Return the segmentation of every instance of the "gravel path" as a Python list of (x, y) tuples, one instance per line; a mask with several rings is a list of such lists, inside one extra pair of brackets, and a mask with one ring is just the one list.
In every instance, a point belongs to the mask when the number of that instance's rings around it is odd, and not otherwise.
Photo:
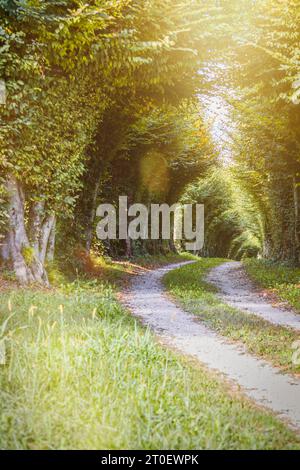
[(130, 289), (126, 294), (125, 304), (143, 323), (151, 328), (163, 342), (185, 354), (191, 355), (210, 368), (221, 373), (240, 386), (246, 395), (257, 403), (266, 407), (278, 414), (281, 418), (286, 419), (295, 427), (300, 429), (300, 381), (288, 375), (284, 375), (264, 361), (256, 358), (247, 353), (241, 347), (228, 343), (214, 332), (200, 323), (196, 318), (184, 311), (173, 303), (165, 294), (161, 282), (162, 277), (169, 271), (188, 263), (180, 263), (148, 272), (135, 278)]
[(225, 263), (212, 269), (207, 277), (207, 281), (217, 287), (220, 292), (220, 296), (224, 302), (242, 311), (257, 315), (274, 324), (293, 328), (300, 331), (300, 315), (283, 308), (273, 306), (255, 287), (248, 277), (243, 267), (242, 263), (233, 261)]

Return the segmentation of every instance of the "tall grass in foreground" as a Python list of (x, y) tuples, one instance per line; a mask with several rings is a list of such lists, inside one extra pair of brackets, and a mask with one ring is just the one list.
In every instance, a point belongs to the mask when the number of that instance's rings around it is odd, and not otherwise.
[[(266, 412), (258, 410), (234, 394), (228, 392), (227, 388), (202, 369), (193, 367), (158, 345), (151, 334), (140, 327), (117, 303), (111, 287), (98, 283), (76, 282), (59, 291), (42, 292), (22, 290), (1, 294), (0, 313), (6, 352), (6, 364), (0, 367), (0, 447), (4, 449), (127, 449), (134, 448), (150, 449), (226, 448), (299, 448), (299, 443), (293, 433)], [(10, 316), (6, 326), (3, 322)]]

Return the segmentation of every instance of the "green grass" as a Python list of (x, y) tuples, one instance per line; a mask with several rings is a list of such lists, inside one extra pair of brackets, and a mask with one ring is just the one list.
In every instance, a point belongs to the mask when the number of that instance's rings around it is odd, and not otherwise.
[(120, 306), (111, 287), (98, 281), (79, 281), (66, 285), (55, 291), (17, 290), (2, 293), (0, 298), (1, 334), (6, 346), (6, 364), (0, 367), (0, 448), (5, 449), (209, 449), (261, 449), (300, 448), (299, 441), (294, 434), (270, 414), (258, 409), (229, 389), (211, 374), (159, 346), (150, 332), (143, 329)]
[(300, 313), (300, 268), (294, 268), (264, 260), (247, 259), (244, 262), (245, 267), (250, 277), (261, 286), (265, 288), (270, 289), (283, 301), (289, 304)]
[(299, 339), (299, 333), (283, 327), (273, 325), (257, 316), (242, 312), (225, 304), (216, 295), (216, 289), (205, 282), (205, 277), (209, 270), (225, 261), (216, 259), (203, 259), (197, 263), (171, 272), (166, 275), (164, 281), (169, 290), (181, 303), (186, 310), (198, 316), (201, 321), (222, 335), (245, 345), (248, 351), (267, 360), (274, 365), (280, 367), (284, 370), (294, 374), (300, 374), (300, 365), (293, 364), (292, 357), (293, 353), (292, 344)]
[(170, 253), (163, 255), (164, 254), (156, 255), (152, 255), (137, 257), (133, 258), (132, 262), (137, 264), (143, 267), (149, 267), (154, 268), (168, 264), (179, 263), (183, 261), (196, 260), (199, 258), (191, 253), (185, 252), (181, 253)]

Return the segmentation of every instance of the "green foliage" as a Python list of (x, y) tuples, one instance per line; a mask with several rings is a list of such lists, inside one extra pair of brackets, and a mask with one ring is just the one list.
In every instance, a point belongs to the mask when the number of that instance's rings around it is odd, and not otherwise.
[[(16, 291), (1, 295), (1, 309), (6, 318), (13, 312), (5, 330), (8, 364), (1, 369), (1, 448), (55, 448), (294, 448), (299, 444), (283, 424), (239, 399), (233, 401), (220, 383), (157, 346), (150, 333), (143, 330), (120, 308), (107, 281), (118, 282), (131, 268), (112, 264), (92, 252), (74, 256), (73, 241), (90, 244), (96, 204), (101, 201), (115, 203), (119, 194), (128, 194), (132, 201), (173, 203), (182, 196), (182, 201), (206, 203), (206, 234), (205, 255), (242, 258), (259, 254), (300, 262), (299, 72), (299, 2), (232, 0), (227, 2), (179, 0), (96, 0), (86, 3), (75, 0), (25, 0), (21, 2), (0, 0), (0, 79), (6, 82), (8, 103), (0, 108), (0, 244), (7, 225), (4, 183), (11, 174), (17, 179), (24, 195), (25, 225), (30, 228), (32, 203), (44, 202), (44, 215), (56, 213), (58, 221), (60, 259), (74, 282), (68, 285), (56, 262), (49, 264), (49, 278), (61, 290), (49, 292)], [(204, 273), (221, 260), (202, 260), (199, 264), (168, 275), (167, 282), (184, 305), (217, 331), (246, 345), (250, 351), (286, 368), (291, 368), (287, 344), (294, 339), (294, 333), (225, 307), (203, 280)], [(214, 91), (223, 95), (234, 110), (235, 125), (230, 167), (225, 169), (218, 163), (208, 129), (206, 110), (198, 103), (198, 94)], [(272, 286), (281, 297), (299, 308), (298, 272), (247, 262), (248, 270), (255, 270), (263, 283)], [(33, 248), (29, 247), (21, 253), (27, 264), (32, 264)], [(155, 264), (178, 259), (177, 254), (167, 258), (158, 255)], [(109, 245), (111, 255), (120, 255), (122, 249)], [(79, 281), (80, 273), (97, 281)], [(167, 251), (171, 247), (161, 244), (154, 250)], [(141, 244), (135, 252), (144, 253), (149, 249)], [(142, 261), (149, 267), (149, 258)]]
[[(294, 374), (300, 374), (300, 365), (293, 364), (292, 357), (293, 351), (292, 344), (300, 338), (298, 332), (291, 329), (273, 325), (257, 316), (230, 307), (217, 297), (215, 288), (207, 283), (205, 279), (209, 270), (225, 261), (220, 259), (202, 259), (198, 263), (181, 268), (167, 274), (164, 279), (165, 284), (172, 295), (181, 302), (184, 308), (195, 315), (209, 327), (216, 331), (221, 335), (244, 345), (250, 353), (263, 358), (275, 366)], [(257, 263), (249, 259), (249, 265), (254, 267)]]
[[(58, 38), (62, 49), (59, 50), (54, 38), (57, 33), (57, 18), (49, 13), (49, 17), (45, 16), (49, 8), (51, 12), (55, 7), (47, 2), (40, 3), (33, 12), (30, 3), (25, 4), (19, 16), (5, 18), (2, 36), (4, 53), (1, 57), (0, 74), (2, 69), (8, 92), (7, 104), (1, 107), (1, 117), (5, 124), (0, 133), (2, 166), (4, 172), (12, 173), (26, 185), (28, 199), (43, 196), (49, 210), (59, 210), (67, 213), (70, 206), (74, 205), (74, 196), (80, 185), (80, 179), (83, 169), (83, 153), (92, 136), (94, 129), (105, 103), (104, 95), (99, 85), (90, 74), (86, 74), (80, 62), (83, 58), (78, 51), (72, 61), (76, 69), (76, 76), (69, 73), (67, 60), (63, 70), (57, 62), (65, 44)], [(66, 11), (60, 19), (62, 25), (71, 21), (72, 15)], [(97, 69), (93, 68), (93, 73), (97, 73)]]
[(256, 6), (257, 17), (253, 19), (253, 38), (251, 44), (244, 46), (248, 53), (242, 64), (244, 77), (241, 81), (243, 88), (242, 94), (243, 104), (237, 104), (240, 124), (236, 139), (237, 147), (236, 152), (241, 178), (260, 206), (260, 210), (263, 217), (265, 238), (264, 245), (264, 254), (269, 257), (299, 262), (299, 179), (300, 167), (299, 152), (300, 136), (299, 132), (300, 112), (295, 97), (298, 88), (297, 79), (299, 72), (299, 65), (296, 58), (299, 54), (299, 29), (298, 25), (299, 9), (299, 1), (285, 3), (278, 0), (267, 0)]
[(289, 123), (288, 111), (285, 104), (282, 108), (271, 104), (269, 100), (246, 95), (244, 104), (237, 103), (237, 119), (239, 126), (235, 136), (235, 145), (234, 152), (237, 165), (236, 174), (242, 188), (250, 194), (260, 214), (264, 235), (264, 254), (271, 257), (293, 260), (297, 262), (299, 245), (297, 233), (299, 229), (298, 211), (299, 199), (298, 173), (300, 169), (298, 158), (299, 137), (292, 129)]
[[(184, 198), (207, 204), (207, 225), (206, 254), (239, 258), (257, 255), (300, 262), (300, 138), (298, 41), (299, 2), (295, 0), (286, 5), (280, 0), (210, 2), (183, 0), (149, 0), (145, 2), (134, 0), (95, 0), (86, 4), (71, 0), (53, 2), (28, 0), (21, 3), (2, 1), (0, 5), (2, 20), (0, 31), (0, 78), (5, 80), (8, 93), (7, 105), (0, 108), (0, 171), (2, 176), (14, 175), (22, 184), (26, 197), (25, 206), (28, 211), (34, 201), (45, 201), (45, 213), (57, 213), (61, 238), (91, 246), (96, 204), (101, 201), (115, 202), (117, 194), (127, 194), (132, 201), (173, 203), (181, 197), (190, 182)], [(207, 111), (199, 102), (199, 94), (221, 94), (232, 107), (235, 124), (231, 153), (232, 164), (227, 173), (220, 170), (207, 125)], [(121, 249), (113, 246), (110, 254), (119, 254)], [(217, 169), (214, 177), (208, 171), (212, 165)], [(140, 246), (139, 253), (147, 252), (147, 247)], [(193, 184), (200, 175), (201, 183)]]
[(132, 159), (139, 162), (137, 192), (136, 197), (146, 202), (157, 201), (175, 201), (187, 183), (194, 179), (212, 165), (214, 161), (214, 151), (206, 128), (203, 122), (203, 117), (200, 112), (198, 103), (184, 101), (179, 107), (163, 106), (143, 116), (130, 128), (128, 156), (132, 165)]

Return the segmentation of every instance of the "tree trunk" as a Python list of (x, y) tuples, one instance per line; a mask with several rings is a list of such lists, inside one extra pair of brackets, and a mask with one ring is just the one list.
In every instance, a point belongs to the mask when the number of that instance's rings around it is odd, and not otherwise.
[(31, 244), (35, 251), (36, 256), (39, 258), (40, 256), (40, 248), (39, 241), (40, 239), (42, 222), (44, 214), (45, 205), (44, 201), (33, 202), (30, 209), (29, 218), (30, 223), (29, 224), (29, 240)]
[(7, 181), (7, 189), (9, 201), (9, 206), (8, 210), (9, 218), (9, 228), (7, 236), (7, 250), (17, 278), (21, 284), (26, 284), (34, 282), (44, 285), (49, 285), (46, 272), (42, 263), (41, 263), (34, 250), (30, 245), (25, 226), (24, 209), (24, 194), (21, 186), (14, 177), (10, 177)]
[(55, 247), (56, 229), (56, 219), (54, 216), (54, 219), (48, 242), (47, 257), (46, 255), (47, 261), (52, 262), (54, 259)]
[(131, 239), (129, 237), (125, 240), (126, 246), (126, 250), (125, 255), (127, 258), (131, 258), (132, 256), (132, 248)]

